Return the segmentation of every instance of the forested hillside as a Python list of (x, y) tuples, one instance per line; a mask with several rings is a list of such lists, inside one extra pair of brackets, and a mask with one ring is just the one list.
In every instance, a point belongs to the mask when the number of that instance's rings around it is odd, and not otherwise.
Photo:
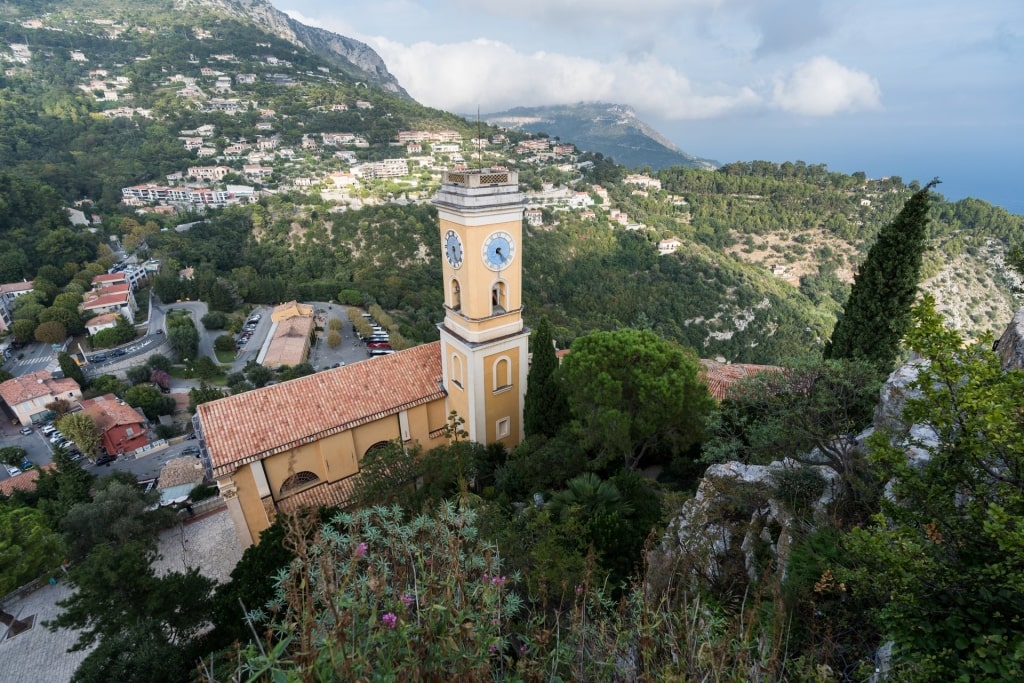
[[(828, 336), (857, 267), (879, 228), (893, 217), (919, 182), (833, 173), (821, 165), (759, 161), (706, 170), (671, 167), (655, 173), (661, 189), (627, 182), (627, 170), (600, 154), (538, 154), (516, 146), (529, 135), (486, 126), (426, 107), (358, 80), (333, 57), (311, 53), (221, 10), (214, 4), (192, 3), (184, 14), (169, 1), (136, 5), (106, 2), (5, 6), (0, 12), (0, 52), (9, 62), (0, 79), (0, 165), (5, 171), (7, 214), (0, 222), (0, 280), (34, 279), (44, 264), (75, 271), (104, 253), (109, 237), (124, 239), (167, 266), (157, 288), (167, 296), (200, 296), (223, 308), (295, 298), (378, 302), (398, 319), (404, 335), (418, 342), (434, 338), (442, 301), (434, 213), (428, 202), (442, 169), (474, 159), (515, 168), (544, 220), (526, 230), (524, 314), (531, 325), (547, 314), (562, 344), (593, 329), (649, 328), (711, 357), (768, 364), (818, 348)], [(925, 283), (955, 324), (972, 334), (1004, 325), (1014, 307), (1001, 258), (1022, 236), (1022, 219), (978, 200), (944, 201), (935, 201)], [(186, 177), (177, 182), (188, 188), (250, 185), (255, 203), (223, 206), (122, 205), (122, 188), (143, 183), (161, 185), (199, 165), (225, 167), (220, 186)], [(330, 189), (332, 174), (349, 174), (360, 164), (406, 157), (412, 162), (405, 178), (363, 179), (344, 194)], [(462, 139), (449, 151), (422, 156), (397, 140), (399, 131), (448, 131)], [(57, 198), (100, 221), (74, 228), (61, 217)], [(582, 212), (545, 196), (589, 195), (592, 207)], [(213, 130), (198, 150), (182, 143), (203, 127)], [(323, 143), (324, 136), (343, 132), (355, 142), (336, 148)], [(674, 236), (681, 244), (673, 253), (658, 255), (657, 242)], [(173, 274), (182, 266), (196, 267), (196, 280), (182, 283)], [(275, 147), (261, 157), (255, 148), (270, 139)], [(271, 173), (252, 177), (248, 168), (262, 164)], [(171, 228), (199, 219), (204, 220), (183, 233)]]

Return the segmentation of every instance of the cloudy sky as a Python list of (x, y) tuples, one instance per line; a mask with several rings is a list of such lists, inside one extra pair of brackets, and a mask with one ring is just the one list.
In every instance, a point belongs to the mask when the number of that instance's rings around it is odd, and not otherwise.
[(361, 40), (376, 50), (405, 89), (421, 103), (454, 112), (494, 112), (514, 107), (595, 100), (631, 105), (641, 117), (690, 154), (725, 162), (758, 159), (823, 163), (840, 172), (865, 171), (869, 176), (900, 175), (904, 180), (942, 178), (938, 190), (952, 200), (972, 195), (1024, 214), (1024, 1), (1016, 0), (572, 0), (271, 0), (275, 6), (303, 22)]

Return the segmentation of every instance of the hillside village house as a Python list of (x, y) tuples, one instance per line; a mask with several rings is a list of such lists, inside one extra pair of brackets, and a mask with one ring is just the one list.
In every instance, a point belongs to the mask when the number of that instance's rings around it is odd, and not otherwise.
[(78, 306), (84, 317), (96, 316), (107, 313), (113, 313), (125, 316), (129, 321), (133, 320), (138, 307), (130, 284), (125, 283), (105, 286), (84, 295), (84, 302)]
[(149, 444), (147, 420), (140, 412), (112, 394), (105, 395), (86, 400), (81, 402), (83, 412), (92, 418), (100, 433), (102, 446), (110, 454), (118, 454), (129, 453)]
[(13, 315), (14, 303), (17, 298), (33, 290), (33, 284), (30, 280), (21, 282), (9, 283), (0, 285), (0, 331), (7, 331), (13, 321)]
[(471, 441), (516, 446), (523, 437), (522, 408), (526, 385), (529, 331), (522, 322), (522, 256), (520, 252), (524, 198), (515, 172), (495, 168), (445, 172), (442, 185), (433, 202), (438, 209), (445, 295), (440, 341), (199, 405), (193, 420), (207, 474), (215, 480), (225, 499), (242, 547), (255, 543), (277, 514), (305, 507), (342, 505), (351, 500), (359, 485), (360, 463), (367, 453), (390, 442), (430, 449), (446, 443), (448, 414), (453, 411), (463, 419)]
[(18, 422), (24, 425), (44, 422), (52, 418), (53, 413), (45, 406), (61, 398), (74, 403), (80, 401), (82, 394), (80, 386), (74, 379), (68, 378), (55, 379), (50, 372), (44, 370), (26, 374), (0, 383), (0, 397), (14, 413)]

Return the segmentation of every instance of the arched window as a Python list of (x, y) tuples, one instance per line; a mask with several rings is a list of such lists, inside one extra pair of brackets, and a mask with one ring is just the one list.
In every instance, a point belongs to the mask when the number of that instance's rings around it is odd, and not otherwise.
[(492, 313), (503, 313), (507, 311), (508, 304), (507, 299), (507, 287), (506, 283), (502, 281), (497, 281), (492, 287), (491, 297), (492, 299)]
[(321, 480), (315, 473), (308, 471), (301, 471), (287, 478), (281, 486), (279, 491), (283, 495), (298, 489), (304, 488)]
[(450, 376), (452, 383), (461, 388), (463, 388), (463, 373), (462, 358), (457, 354), (452, 354), (450, 362)]
[(493, 366), (493, 384), (495, 392), (503, 391), (511, 387), (512, 383), (512, 367), (510, 359), (506, 356), (502, 356), (496, 360)]
[(459, 283), (457, 279), (452, 279), (450, 287), (450, 293), (451, 307), (455, 310), (461, 310), (461, 291)]
[(378, 452), (393, 446), (395, 442), (389, 441), (379, 441), (368, 448), (365, 452), (363, 458), (372, 458), (379, 454)]

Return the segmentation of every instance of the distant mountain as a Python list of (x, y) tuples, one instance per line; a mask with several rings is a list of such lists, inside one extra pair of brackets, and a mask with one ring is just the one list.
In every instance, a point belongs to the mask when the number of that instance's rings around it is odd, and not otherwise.
[(637, 117), (635, 111), (627, 105), (594, 102), (536, 107), (519, 107), (503, 112), (487, 114), (481, 117), (488, 123), (512, 129), (536, 133), (541, 132), (573, 143), (581, 150), (600, 153), (627, 167), (636, 168), (648, 166), (655, 170), (672, 166), (706, 169), (713, 169), (720, 165), (716, 161), (695, 157), (679, 149), (670, 141)]
[(407, 93), (388, 70), (382, 58), (369, 46), (357, 40), (322, 29), (308, 26), (293, 19), (273, 6), (266, 0), (176, 0), (175, 5), (179, 7), (195, 6), (216, 8), (242, 21), (248, 21), (281, 38), (306, 49), (338, 65), (351, 76), (365, 79), (379, 86), (386, 91), (406, 97)]

